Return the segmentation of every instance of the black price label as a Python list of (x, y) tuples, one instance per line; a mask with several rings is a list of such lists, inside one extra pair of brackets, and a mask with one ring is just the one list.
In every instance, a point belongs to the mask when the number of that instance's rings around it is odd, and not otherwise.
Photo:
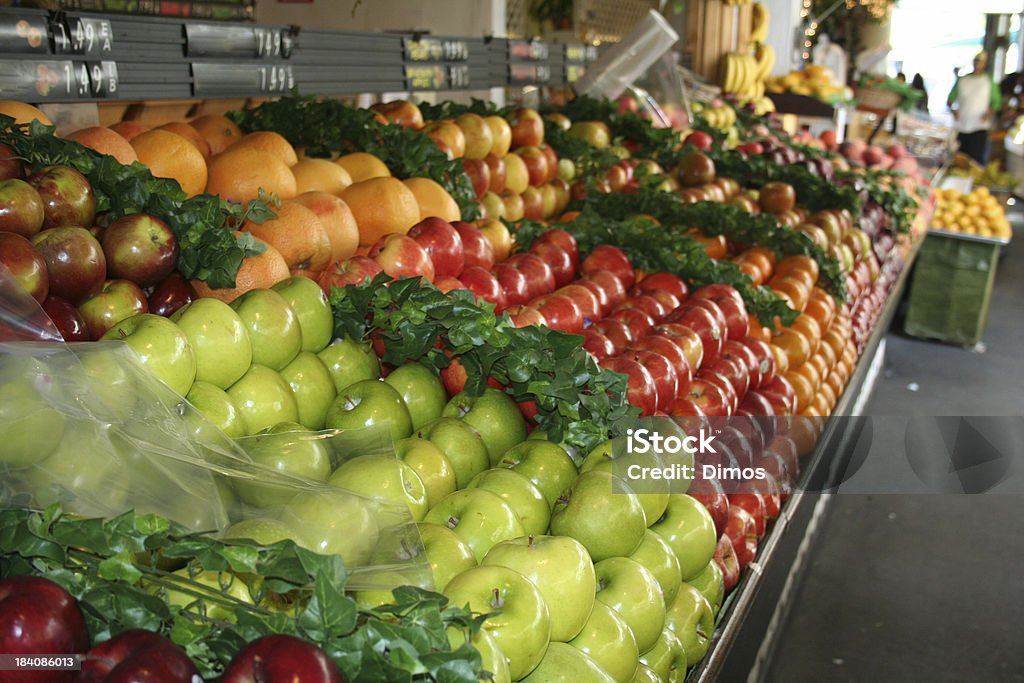
[(197, 96), (245, 96), (285, 94), (294, 87), (294, 78), (291, 64), (235, 64), (213, 63), (192, 63), (193, 81), (193, 94)]
[(584, 62), (586, 59), (586, 46), (577, 44), (566, 44), (564, 57), (567, 62)]
[[(447, 83), (447, 75), (445, 67), (440, 65), (432, 66), (406, 66), (405, 67), (405, 76), (408, 90), (437, 90), (444, 89)], [(468, 72), (466, 76), (468, 80)]]
[(283, 58), (289, 58), (294, 42), (294, 38), (289, 30), (269, 27), (254, 27), (253, 30), (256, 43), (256, 51), (257, 57), (274, 59)]
[(565, 80), (569, 83), (573, 83), (579, 80), (585, 72), (585, 67), (578, 65), (568, 65), (565, 69)]
[(118, 73), (116, 63), (111, 61), (103, 61), (88, 64), (88, 78), (91, 96), (95, 98), (114, 98), (118, 96)]
[(275, 27), (256, 27), (231, 25), (194, 24), (190, 23), (186, 25), (186, 54), (190, 57), (209, 57), (279, 59), (290, 57), (294, 41), (293, 37), (288, 29)]
[(544, 84), (550, 82), (550, 68), (544, 65), (520, 64), (513, 64), (509, 66), (509, 82), (512, 84)]
[(24, 18), (4, 17), (0, 22), (0, 53), (14, 53), (23, 54), (46, 53), (48, 49), (47, 39), (48, 35), (46, 22), (40, 17), (28, 17)]
[(7, 98), (32, 102), (55, 101), (71, 101), (90, 98), (90, 85), (88, 67), (83, 63), (76, 63), (69, 60), (10, 60), (0, 62), (0, 92)]
[(468, 65), (452, 65), (448, 67), (448, 79), (449, 87), (455, 89), (470, 87), (470, 73)]
[(58, 53), (91, 56), (103, 56), (113, 51), (114, 38), (110, 22), (105, 19), (99, 19), (75, 17), (52, 25), (55, 49)]
[(270, 94), (282, 94), (288, 92), (294, 85), (294, 80), (291, 65), (268, 65), (258, 67), (259, 79), (259, 89), (261, 93)]
[(445, 51), (444, 46), (440, 40), (432, 38), (424, 38), (420, 39), (407, 39), (405, 42), (405, 52), (407, 61), (417, 62), (440, 61), (444, 59)]
[(514, 59), (528, 61), (542, 61), (548, 59), (549, 55), (549, 49), (547, 44), (542, 42), (519, 41), (514, 40), (509, 42), (509, 58)]

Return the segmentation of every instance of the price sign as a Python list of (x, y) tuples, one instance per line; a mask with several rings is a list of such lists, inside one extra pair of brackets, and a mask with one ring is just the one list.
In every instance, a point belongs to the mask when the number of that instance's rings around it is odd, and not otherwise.
[(185, 27), (186, 33), (186, 55), (192, 57), (255, 58), (276, 60), (290, 57), (294, 39), (289, 29), (274, 27), (254, 27), (225, 24), (221, 25), (187, 23)]
[(192, 63), (193, 81), (193, 94), (197, 96), (245, 96), (285, 94), (294, 87), (294, 78), (291, 64), (235, 64), (213, 63)]
[(452, 65), (448, 67), (448, 77), (449, 87), (455, 89), (470, 88), (470, 73), (468, 65)]
[(70, 60), (2, 60), (0, 64), (0, 93), (6, 98), (35, 102), (44, 101), (72, 101), (90, 98), (91, 94), (88, 66), (83, 63), (76, 63)]
[(408, 65), (404, 67), (407, 86), (408, 90), (438, 90), (445, 88), (447, 81), (447, 75), (445, 67), (440, 65), (430, 66), (410, 66)]
[(43, 17), (39, 16), (26, 16), (22, 18), (14, 16), (4, 16), (0, 21), (0, 53), (34, 54), (41, 53), (45, 54), (48, 50), (48, 38), (47, 25)]
[(584, 62), (586, 59), (586, 46), (579, 44), (566, 44), (564, 57), (566, 62)]
[(549, 55), (549, 49), (546, 43), (513, 40), (509, 42), (509, 57), (513, 59), (527, 61), (543, 61), (548, 59)]
[(111, 61), (102, 61), (88, 64), (88, 80), (90, 87), (90, 93), (93, 98), (114, 98), (118, 96), (118, 74), (116, 62)]
[(61, 22), (56, 22), (50, 26), (54, 36), (54, 46), (57, 53), (100, 57), (113, 51), (114, 39), (113, 32), (109, 20), (77, 17), (73, 17)]
[(565, 80), (569, 83), (573, 83), (580, 79), (585, 72), (585, 67), (578, 65), (567, 65), (565, 68)]
[(550, 68), (544, 65), (520, 64), (511, 64), (509, 67), (509, 80), (510, 84), (544, 84), (550, 82)]
[(423, 38), (421, 39), (406, 39), (404, 44), (406, 59), (407, 61), (416, 62), (441, 61), (444, 59), (444, 46), (439, 39), (431, 38)]

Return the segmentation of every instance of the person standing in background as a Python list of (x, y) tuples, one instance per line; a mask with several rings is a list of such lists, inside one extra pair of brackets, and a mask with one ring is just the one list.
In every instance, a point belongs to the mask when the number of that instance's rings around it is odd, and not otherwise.
[(916, 108), (924, 113), (928, 113), (928, 95), (925, 86), (924, 78), (920, 73), (916, 73), (911, 82), (912, 87), (922, 92), (922, 94), (917, 103)]
[(982, 165), (986, 165), (988, 157), (988, 135), (993, 112), (999, 109), (1001, 101), (999, 90), (986, 70), (988, 60), (986, 52), (980, 52), (974, 57), (972, 73), (958, 77), (947, 99), (947, 104), (952, 111), (956, 124), (960, 149), (966, 154)]

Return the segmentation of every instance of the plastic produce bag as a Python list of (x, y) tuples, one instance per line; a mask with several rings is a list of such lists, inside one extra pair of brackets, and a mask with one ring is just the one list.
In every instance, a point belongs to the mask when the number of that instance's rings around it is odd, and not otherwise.
[[(297, 458), (316, 451), (327, 461), (325, 474), (353, 457), (396, 458), (386, 430), (320, 431), (281, 429), (234, 441), (147, 370), (128, 346), (119, 342), (83, 343), (0, 341), (0, 507), (42, 508), (59, 501), (68, 514), (108, 518), (130, 510), (164, 516), (191, 529), (270, 543), (285, 537), (316, 552), (342, 555), (350, 574), (346, 587), (355, 590), (385, 589), (408, 583), (431, 589), (431, 575), (411, 513), (406, 505), (338, 488), (318, 479), (286, 475), (250, 457), (255, 448)], [(41, 320), (0, 275), (0, 329), (6, 332), (2, 339), (49, 339), (57, 332), (34, 323)], [(374, 476), (380, 490), (402, 487), (398, 467), (381, 467)]]

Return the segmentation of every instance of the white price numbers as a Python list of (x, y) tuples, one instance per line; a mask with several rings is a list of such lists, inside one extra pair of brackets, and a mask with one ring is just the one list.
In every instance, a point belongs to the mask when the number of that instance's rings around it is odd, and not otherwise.
[(263, 28), (255, 28), (254, 30), (257, 41), (257, 56), (262, 57), (277, 57), (281, 55), (282, 49), (282, 37), (280, 31)]
[(287, 92), (293, 85), (293, 78), (292, 71), (290, 66), (261, 66), (258, 68), (260, 81), (260, 92)]

